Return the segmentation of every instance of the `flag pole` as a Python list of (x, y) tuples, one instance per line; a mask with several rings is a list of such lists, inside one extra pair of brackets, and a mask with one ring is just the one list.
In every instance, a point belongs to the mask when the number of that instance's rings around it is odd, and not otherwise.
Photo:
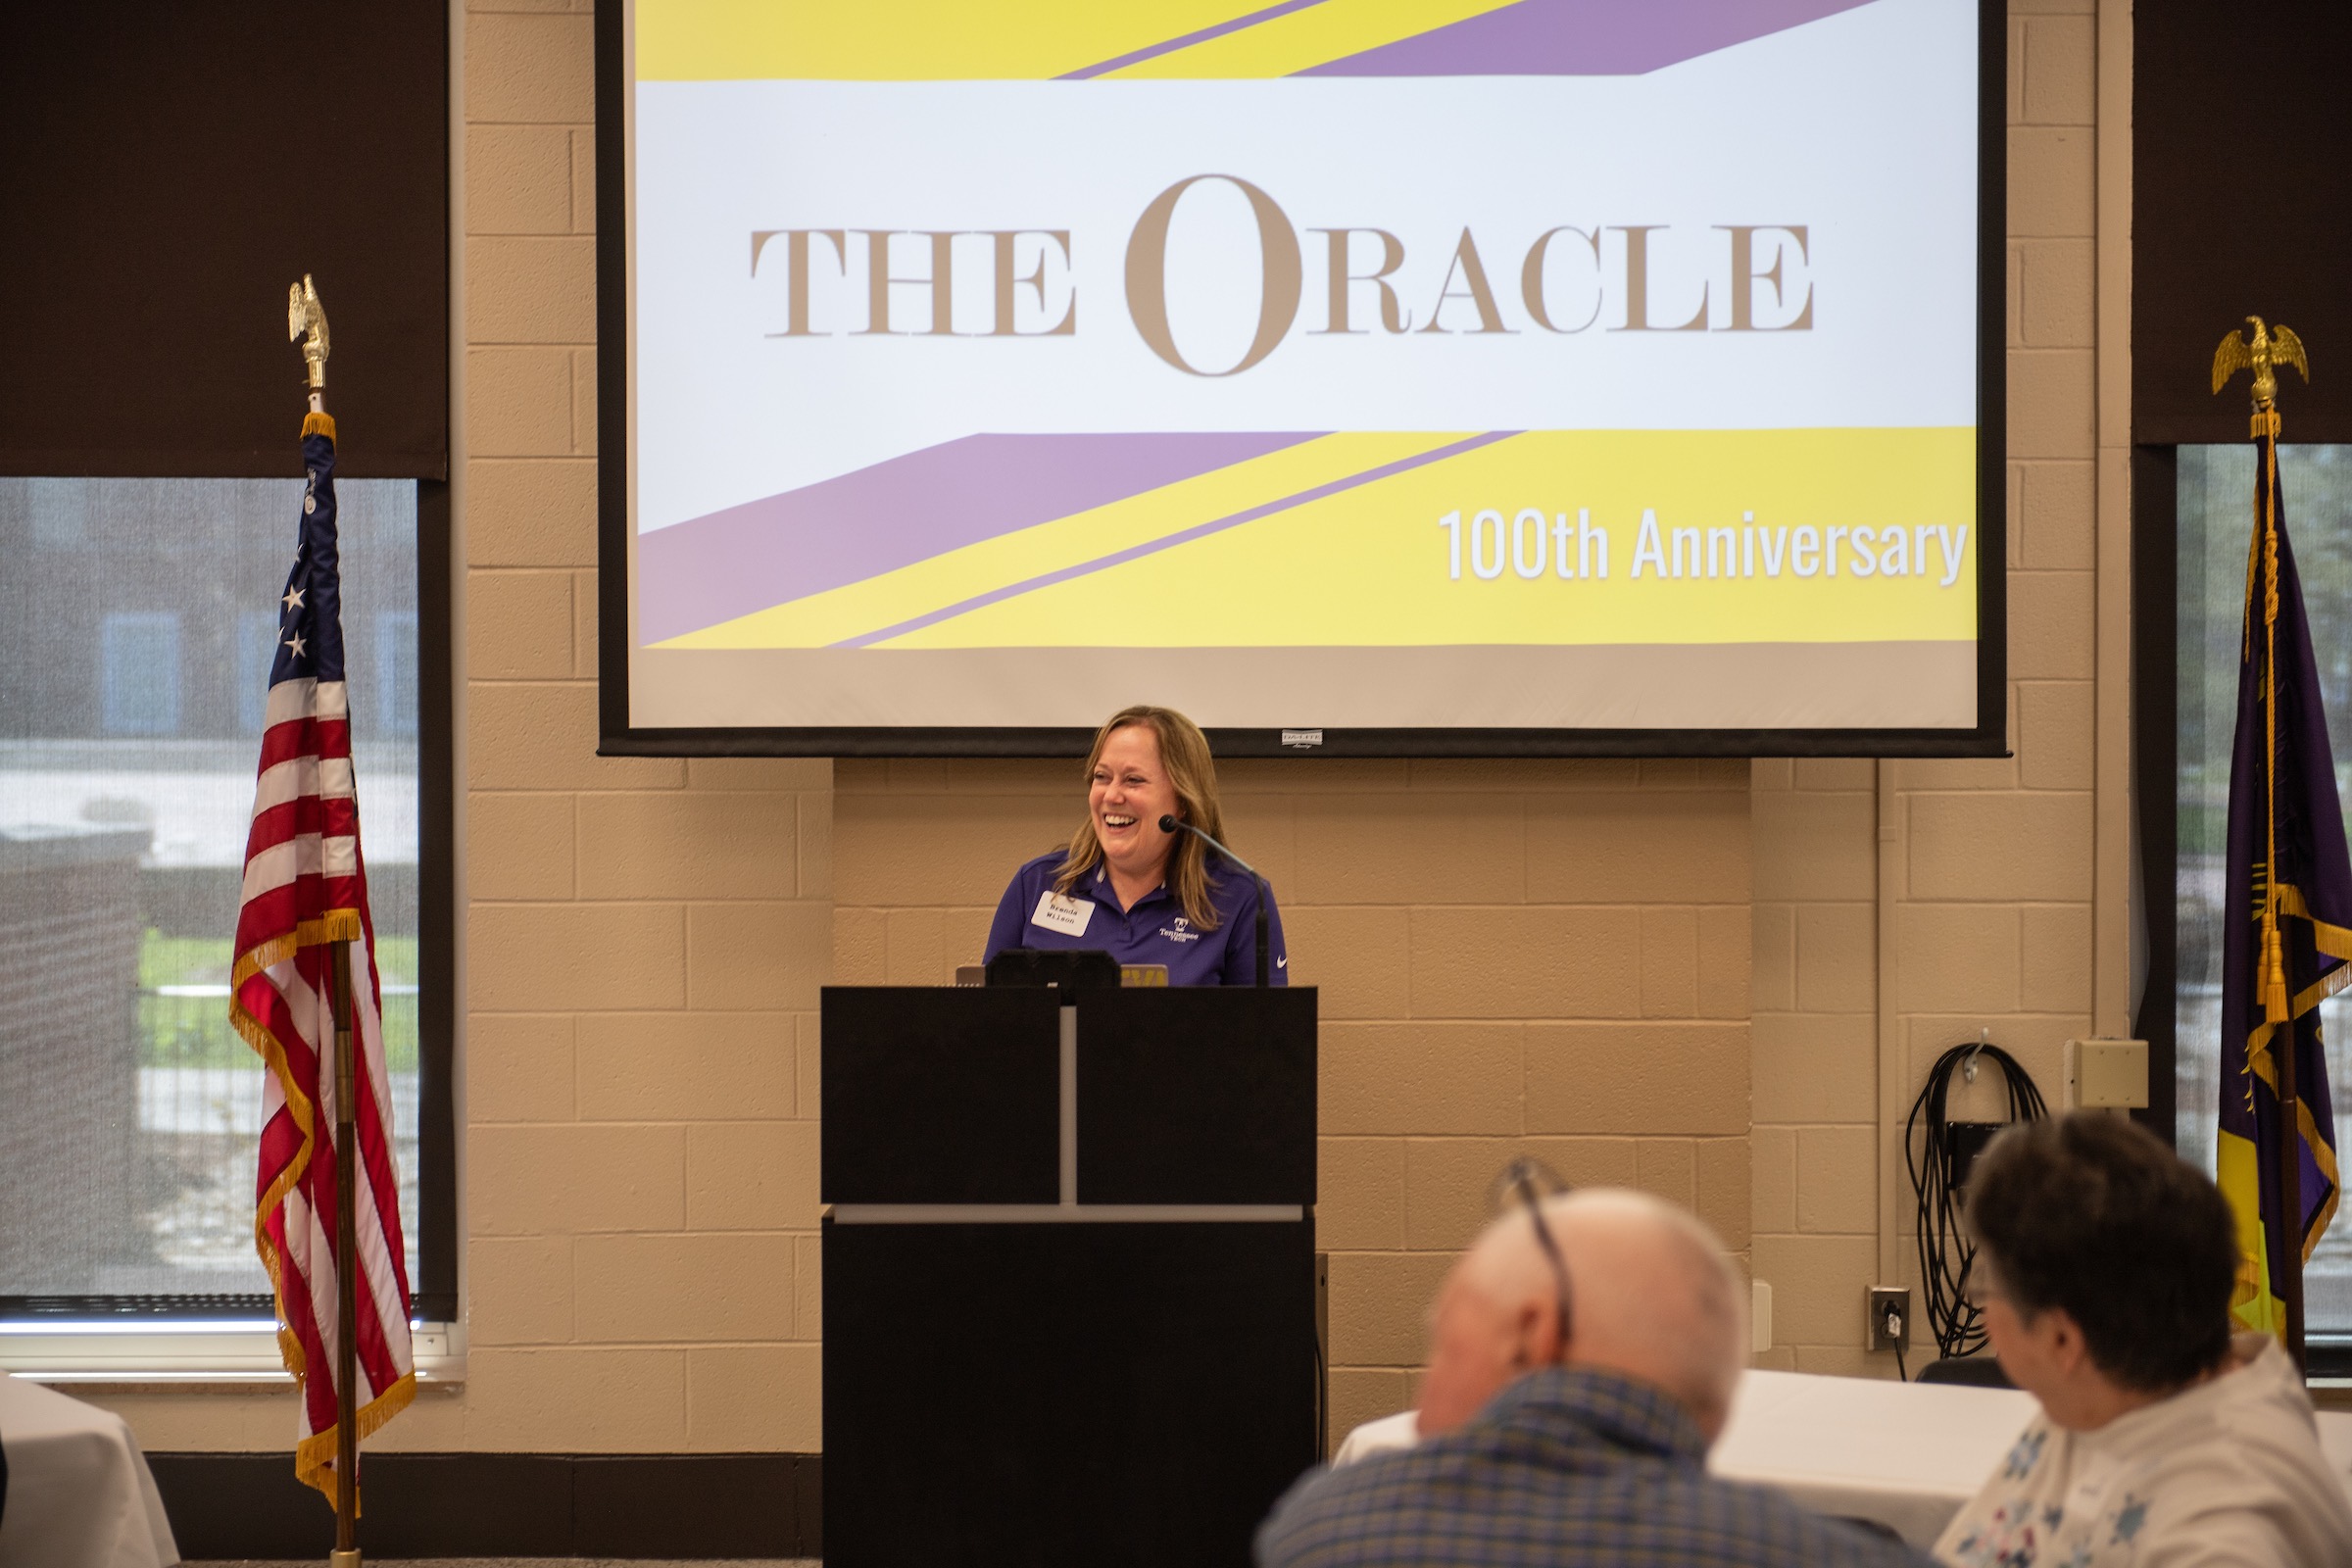
[(360, 1568), (362, 1557), (358, 1544), (357, 1252), (356, 1242), (356, 1084), (350, 942), (333, 943), (333, 1007), (335, 1023), (335, 1151), (337, 1193), (337, 1285), (338, 1289), (336, 1513), (338, 1538), (329, 1568)]
[[(2307, 1377), (2303, 1241), (2302, 1165), (2297, 1023), (2291, 995), (2287, 995), (2282, 1031), (2273, 1052), (2279, 1123), (2277, 1177), (2286, 1268), (2276, 1289), (2283, 1310), (2286, 1348), (2299, 1373)], [(2256, 408), (2251, 423), (2258, 445), (2262, 491), (2260, 526), (2266, 572), (2266, 786), (2270, 802), (2276, 803), (2278, 767), (2277, 636), (2278, 561), (2277, 446), (2281, 420), (2273, 398), (2262, 397), (2258, 380)], [(2273, 842), (2267, 847), (2271, 866), (2266, 876), (2266, 961), (2276, 962), (2278, 989), (2287, 994), (2278, 902), (2276, 804), (2270, 810)]]
[(2308, 1380), (2306, 1346), (2301, 1189), (2301, 1143), (2298, 1090), (2295, 1077), (2295, 1043), (2291, 1031), (2282, 1049), (2277, 1051), (2279, 1112), (2282, 1131), (2279, 1141), (2279, 1190), (2282, 1196), (2282, 1224), (2287, 1225), (2287, 1267), (2278, 1292), (2284, 1311), (2286, 1347), (2299, 1375)]
[[(335, 1475), (336, 1545), (329, 1558), (330, 1568), (361, 1568), (362, 1556), (358, 1543), (358, 1448), (357, 1283), (361, 1266), (357, 1249), (357, 1133), (354, 1009), (350, 939), (331, 942), (331, 998), (334, 1043), (337, 1323), (335, 1385), (337, 1407)], [(309, 274), (289, 291), (289, 339), (302, 338), (307, 370), (309, 412), (323, 415), (324, 365), (330, 351), (326, 318)]]
[[(293, 1464), (298, 1481), (321, 1493), (338, 1519), (332, 1568), (359, 1568), (360, 1443), (414, 1398), (417, 1382), (389, 1105), (376, 1093), (385, 1071), (359, 819), (339, 598), (341, 567), (335, 521), (335, 423), (322, 407), (328, 325), (313, 278), (288, 289), (288, 333), (307, 361), (309, 413), (302, 422), (303, 489), (299, 539), (280, 608), (232, 975), (230, 1020), (269, 1066), (254, 1235), (276, 1299), (281, 1356), (301, 1395)], [(255, 866), (314, 845), (301, 876), (256, 885)]]
[[(2303, 996), (2311, 978), (2289, 960), (2284, 920), (2299, 917), (2313, 933), (2341, 930), (2303, 905), (2319, 892), (2313, 868), (2288, 841), (2289, 863), (2281, 864), (2281, 787), (2289, 813), (2301, 818), (2309, 736), (2298, 739), (2296, 773), (2281, 780), (2279, 628), (2283, 593), (2294, 595), (2290, 652), (2299, 667), (2309, 662), (2299, 585), (2286, 582), (2277, 450), (2282, 421), (2277, 406), (2278, 366), (2291, 366), (2309, 379), (2308, 360), (2300, 338), (2290, 328), (2250, 316), (2251, 337), (2242, 340), (2234, 329), (2225, 337), (2213, 360), (2211, 385), (2217, 395), (2240, 368), (2253, 370), (2250, 430), (2258, 465), (2254, 538), (2248, 561), (2245, 641), (2241, 650), (2238, 760), (2253, 743), (2262, 747), (2257, 822), (2249, 824), (2245, 855), (2259, 883), (2251, 911), (2241, 903), (2236, 918), (2258, 920), (2251, 1005), (2224, 1026), (2262, 1034), (2278, 1116), (2274, 1157), (2275, 1213), (2262, 1214), (2258, 1164), (2251, 1200), (2264, 1230), (2250, 1263), (2257, 1281), (2266, 1276), (2276, 1316), (2272, 1321), (2301, 1375), (2307, 1376), (2303, 1250), (2309, 1231), (2303, 1194), (2303, 1092), (2298, 1079), (2302, 1012), (2316, 1007), (2318, 996)], [(2250, 736), (2243, 671), (2252, 664), (2260, 687), (2259, 743)], [(2231, 855), (2239, 855), (2239, 777), (2233, 760), (2231, 794)], [(2309, 694), (2298, 686), (2299, 707), (2288, 722), (2304, 726)], [(2324, 1075), (2315, 1090), (2321, 1118), (2326, 1118), (2328, 1097)], [(2259, 1056), (2250, 1037), (2245, 1071), (2255, 1077)], [(2254, 649), (2257, 593), (2260, 597), (2262, 648)], [(2340, 817), (2332, 811), (2332, 839), (2341, 839)], [(2255, 1085), (2249, 1081), (2247, 1110), (2255, 1111)], [(2324, 760), (2328, 741), (2323, 730), (2316, 743)], [(2322, 1183), (2333, 1180), (2323, 1154)], [(2339, 948), (2328, 949), (2338, 958), (2352, 958)]]

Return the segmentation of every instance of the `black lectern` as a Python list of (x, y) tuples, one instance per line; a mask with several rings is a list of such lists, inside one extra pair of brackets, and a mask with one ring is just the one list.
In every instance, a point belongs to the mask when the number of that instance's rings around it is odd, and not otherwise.
[(1317, 1382), (1313, 1268), (1316, 994), (1313, 990), (827, 988), (822, 1000), (824, 1556), (828, 1568), (1247, 1565), (1253, 1528), (1315, 1455)]

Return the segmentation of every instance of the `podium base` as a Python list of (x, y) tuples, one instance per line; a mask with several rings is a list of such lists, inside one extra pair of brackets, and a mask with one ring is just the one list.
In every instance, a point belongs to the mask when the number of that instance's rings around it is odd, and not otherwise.
[(1254, 1531), (1283, 1493), (1314, 1461), (1316, 1378), (1312, 1218), (1284, 1222), (824, 1225), (824, 1551), (827, 1568), (910, 1564), (968, 1568), (1248, 1567)]

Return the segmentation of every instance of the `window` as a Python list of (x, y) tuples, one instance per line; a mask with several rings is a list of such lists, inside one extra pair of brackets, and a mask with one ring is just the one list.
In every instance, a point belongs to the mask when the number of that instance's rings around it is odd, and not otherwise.
[(101, 622), (102, 670), (100, 680), (103, 734), (114, 736), (171, 736), (179, 732), (180, 660), (180, 618), (176, 612), (108, 612)]
[[(2177, 1146), (2187, 1159), (2213, 1170), (2218, 1107), (2226, 832), (2257, 457), (2250, 442), (2225, 446), (2180, 446), (2176, 459), (2173, 776), (2176, 809), (2173, 1017)], [(2281, 445), (2278, 456), (2286, 520), (2304, 589), (2339, 792), (2352, 782), (2352, 447)], [(2339, 1214), (2306, 1268), (2307, 1325), (2315, 1340), (2329, 1332), (2352, 1340), (2352, 1208)], [(2352, 993), (2321, 1004), (2339, 1144), (2352, 1137)]]
[(270, 610), (243, 610), (238, 612), (236, 656), (238, 725), (240, 732), (258, 736), (265, 726), (268, 684), (273, 662), (280, 617)]
[[(183, 1309), (211, 1316), (267, 1316), (269, 1285), (251, 1240), (263, 1066), (227, 1022), (227, 983), (279, 595), (295, 540), (300, 480), (0, 479), (0, 1317)], [(425, 1298), (449, 1293), (453, 1237), (425, 1235), (448, 1185), (447, 1041), (427, 1042), (423, 1001), (445, 972), (427, 951), (447, 944), (447, 910), (428, 919), (423, 886), (446, 887), (446, 847), (425, 826), (447, 820), (446, 706), (419, 717), (421, 646), (441, 612), (419, 617), (447, 567), (441, 487), (407, 479), (339, 483), (343, 598), (355, 754), (383, 999), (409, 1269), (421, 1314), (448, 1317)]]
[(375, 615), (375, 706), (382, 716), (386, 735), (414, 740), (417, 732), (417, 621), (414, 611), (380, 612)]

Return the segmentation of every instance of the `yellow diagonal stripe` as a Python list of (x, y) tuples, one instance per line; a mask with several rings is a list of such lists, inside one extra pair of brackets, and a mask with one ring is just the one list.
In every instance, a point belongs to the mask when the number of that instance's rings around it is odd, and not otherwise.
[(1263, 9), (1265, 0), (857, 0), (853, 3), (796, 3), (792, 0), (640, 0), (635, 13), (635, 69), (639, 80), (796, 79), (903, 80), (1050, 78)]
[(1133, 78), (1243, 79), (1285, 76), (1505, 7), (1517, 0), (1332, 0), (1106, 74), (1104, 79)]
[[(635, 11), (635, 62), (638, 80), (781, 79), (904, 81), (1053, 78), (1265, 10), (1271, 0), (872, 0), (847, 4), (796, 3), (792, 0), (640, 0)], [(1283, 76), (1504, 7), (1516, 0), (1329, 0), (1112, 73), (1117, 77), (1224, 79)]]
[(659, 644), (669, 648), (821, 647), (877, 630), (998, 589), (1114, 553), (1447, 444), (1457, 436), (1415, 434), (1345, 434), (1326, 436), (1064, 517), (977, 543), (862, 581), (764, 610)]
[[(1976, 635), (1975, 431), (1965, 428), (1531, 432), (1432, 463), (1098, 572), (992, 604), (877, 645), (892, 648), (1568, 645), (1971, 640)], [(1798, 577), (1784, 550), (1781, 575), (1742, 576), (1728, 559), (1719, 577), (1633, 575), (1642, 514), (1653, 510), (1668, 550), (1673, 528), (1730, 528), (1732, 555), (1747, 511), (1766, 528), (1901, 528), (1907, 556), (1922, 525), (1946, 527), (1962, 563), (1949, 587), (1940, 554), (1929, 575), (1855, 577), (1848, 553), (1840, 572)], [(1479, 509), (1494, 508), (1511, 527), (1522, 509), (1575, 525), (1580, 507), (1610, 536), (1608, 580), (1561, 579), (1548, 562), (1531, 578), (1510, 567), (1481, 581), (1465, 539), (1462, 576), (1449, 578), (1445, 514), (1456, 513), (1465, 531)], [(1420, 438), (1424, 452), (1455, 438)]]

